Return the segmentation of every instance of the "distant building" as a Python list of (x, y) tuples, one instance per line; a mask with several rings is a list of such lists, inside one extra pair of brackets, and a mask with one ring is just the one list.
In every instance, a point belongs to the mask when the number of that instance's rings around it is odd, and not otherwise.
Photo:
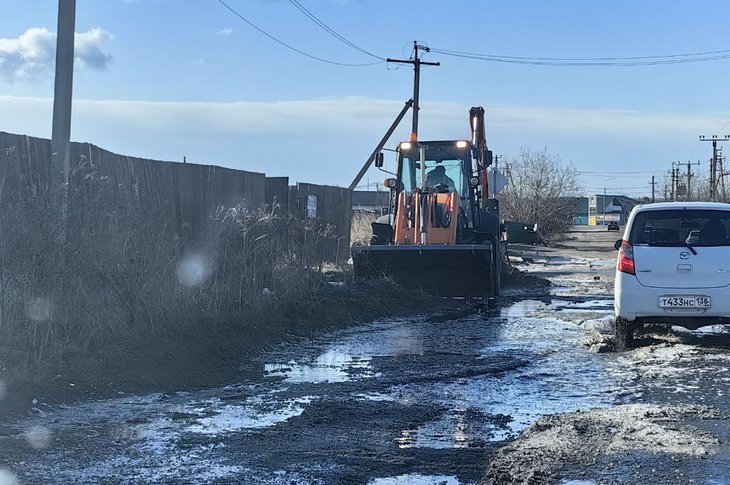
[(623, 195), (598, 194), (589, 196), (588, 201), (588, 225), (604, 225), (613, 222), (623, 225), (627, 222), (628, 217), (632, 209), (640, 202)]
[(573, 224), (578, 225), (587, 225), (589, 221), (589, 209), (588, 198), (584, 197), (565, 197), (564, 199), (566, 204), (569, 204), (574, 209), (572, 210), (573, 216)]
[(386, 190), (380, 191), (352, 191), (352, 212), (361, 212), (382, 215), (387, 213), (389, 204), (390, 191)]

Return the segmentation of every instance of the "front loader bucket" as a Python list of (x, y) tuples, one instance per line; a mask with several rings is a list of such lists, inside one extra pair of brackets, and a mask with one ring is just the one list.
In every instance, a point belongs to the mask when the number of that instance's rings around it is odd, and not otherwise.
[(381, 245), (355, 246), (352, 250), (355, 277), (366, 278), (387, 276), (404, 286), (421, 288), (436, 295), (452, 297), (482, 297), (486, 298), (497, 295), (493, 286), (495, 266), (494, 252), (491, 243), (479, 244), (435, 245)]

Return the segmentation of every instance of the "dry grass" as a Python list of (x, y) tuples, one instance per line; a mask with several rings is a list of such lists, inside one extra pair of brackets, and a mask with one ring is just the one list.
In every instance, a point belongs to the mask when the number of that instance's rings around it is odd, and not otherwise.
[(87, 176), (72, 195), (67, 216), (63, 221), (52, 198), (43, 196), (12, 201), (5, 197), (0, 218), (0, 378), (7, 380), (45, 380), (59, 374), (88, 375), (93, 368), (105, 373), (155, 366), (163, 359), (178, 361), (237, 355), (244, 349), (254, 349), (287, 335), (311, 332), (316, 326), (361, 317), (382, 302), (373, 302), (372, 294), (381, 294), (394, 301), (399, 293), (395, 288), (369, 291), (367, 286), (329, 286), (319, 246), (331, 238), (326, 231), (286, 215), (239, 207), (217, 209), (204, 231), (172, 231), (165, 220), (132, 207), (120, 207), (108, 202), (114, 188), (108, 180)]
[(376, 221), (378, 215), (364, 212), (358, 212), (353, 214), (350, 235), (351, 244), (368, 244), (372, 236), (372, 228), (371, 224)]

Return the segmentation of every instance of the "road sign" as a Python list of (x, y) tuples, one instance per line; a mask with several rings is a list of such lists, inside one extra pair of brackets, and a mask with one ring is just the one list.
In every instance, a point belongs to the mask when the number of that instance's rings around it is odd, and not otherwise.
[(493, 167), (489, 167), (488, 174), (489, 188), (492, 194), (498, 193), (506, 187), (508, 183), (506, 178), (499, 170), (495, 170)]

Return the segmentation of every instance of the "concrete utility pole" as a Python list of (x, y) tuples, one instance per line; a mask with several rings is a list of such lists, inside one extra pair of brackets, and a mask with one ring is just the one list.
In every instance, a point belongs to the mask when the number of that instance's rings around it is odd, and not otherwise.
[(418, 136), (418, 119), (420, 107), (419, 101), (420, 89), (420, 69), (421, 65), (436, 66), (440, 66), (440, 63), (426, 62), (422, 61), (419, 57), (419, 50), (426, 52), (431, 51), (428, 47), (421, 45), (414, 41), (414, 59), (403, 60), (387, 58), (387, 63), (413, 64), (414, 68), (414, 81), (413, 104), (413, 112), (412, 129), (410, 137), (410, 142), (417, 142)]
[[(495, 155), (494, 158), (493, 180), (491, 186), (494, 187), (496, 186), (497, 172), (499, 159), (501, 158), (501, 155)], [(492, 193), (491, 197), (495, 199), (496, 199), (496, 194), (492, 188)]]
[(65, 187), (68, 183), (69, 171), (71, 115), (73, 82), (74, 48), (75, 16), (76, 0), (59, 0), (55, 73), (54, 101), (53, 110), (51, 152), (51, 181), (57, 187)]
[[(694, 176), (694, 175), (691, 170), (692, 163), (688, 160), (686, 164), (687, 168), (687, 174), (686, 172), (687, 182), (687, 189), (686, 200), (690, 201), (691, 199), (691, 180)], [(693, 165), (700, 165), (700, 164), (699, 160)]]
[(650, 184), (652, 187), (651, 198), (651, 202), (654, 203), (655, 201), (655, 187), (656, 185), (655, 176), (652, 176), (652, 178)]
[(606, 213), (606, 183), (611, 180), (618, 178), (616, 177), (610, 177), (612, 178), (605, 179), (603, 185), (603, 196), (602, 225), (606, 225), (605, 215)]
[(377, 156), (381, 151), (401, 121), (413, 104), (413, 100), (408, 100), (384, 136), (378, 144), (350, 185), (348, 189), (351, 191), (355, 190), (355, 189)]
[(672, 172), (673, 172), (674, 188), (674, 200), (680, 199), (683, 194), (686, 200), (689, 200), (689, 190), (691, 171), (688, 161), (688, 170), (687, 185), (681, 185), (682, 179), (680, 171), (680, 167), (684, 164), (678, 161), (676, 162), (672, 162), (673, 167)]
[(700, 141), (708, 141), (712, 142), (712, 156), (710, 168), (710, 198), (713, 203), (716, 199), (717, 179), (717, 142), (730, 141), (730, 135), (726, 135), (722, 138), (718, 138), (718, 135), (712, 135), (709, 139), (702, 135), (699, 136)]
[(722, 201), (725, 202), (727, 196), (725, 192), (725, 174), (726, 176), (725, 170), (722, 166), (722, 162), (725, 161), (725, 157), (722, 153), (722, 147), (717, 149), (717, 158), (718, 168), (715, 173), (716, 177), (720, 179), (720, 189), (721, 189), (720, 193), (722, 197)]

